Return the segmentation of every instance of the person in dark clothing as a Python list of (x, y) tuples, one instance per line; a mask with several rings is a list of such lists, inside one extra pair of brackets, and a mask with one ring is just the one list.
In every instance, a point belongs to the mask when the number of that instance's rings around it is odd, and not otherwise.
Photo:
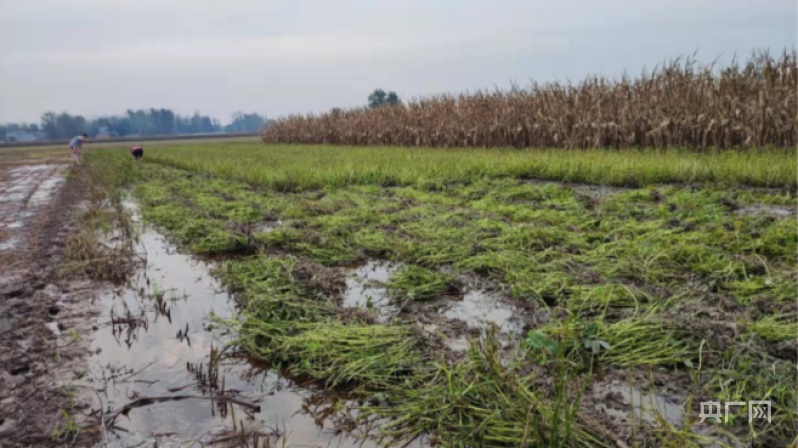
[(132, 146), (130, 150), (131, 154), (133, 155), (134, 159), (138, 160), (142, 158), (143, 156), (143, 148), (139, 146)]

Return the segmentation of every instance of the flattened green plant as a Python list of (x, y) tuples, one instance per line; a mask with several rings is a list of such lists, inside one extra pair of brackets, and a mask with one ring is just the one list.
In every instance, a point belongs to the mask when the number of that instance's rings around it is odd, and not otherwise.
[(450, 275), (445, 274), (415, 265), (406, 265), (395, 272), (388, 283), (388, 287), (390, 292), (393, 297), (400, 300), (421, 301), (429, 300), (454, 292), (454, 278)]

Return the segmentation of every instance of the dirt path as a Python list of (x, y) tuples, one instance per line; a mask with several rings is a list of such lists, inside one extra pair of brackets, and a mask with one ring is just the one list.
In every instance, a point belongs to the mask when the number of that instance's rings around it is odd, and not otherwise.
[(0, 291), (12, 285), (17, 284), (25, 278), (26, 268), (30, 266), (30, 249), (36, 236), (33, 232), (37, 219), (50, 207), (53, 197), (63, 183), (66, 164), (15, 165), (0, 165), (0, 263), (4, 268), (0, 274)]
[(85, 190), (75, 183), (65, 188), (69, 165), (60, 163), (4, 163), (0, 160), (0, 285), (0, 443), (3, 447), (60, 446), (80, 435), (63, 428), (74, 427), (88, 416), (80, 414), (91, 407), (67, 385), (84, 375), (88, 344), (79, 335), (89, 333), (87, 298), (94, 295), (98, 284), (83, 280), (58, 281), (56, 273), (63, 256), (64, 243), (75, 223), (75, 215)]

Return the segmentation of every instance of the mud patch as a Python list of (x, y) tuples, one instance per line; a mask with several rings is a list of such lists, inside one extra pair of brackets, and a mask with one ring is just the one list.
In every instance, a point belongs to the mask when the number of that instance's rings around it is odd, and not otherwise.
[(462, 300), (454, 300), (446, 297), (422, 303), (414, 303), (406, 310), (422, 333), (439, 345), (440, 349), (450, 352), (451, 360), (456, 361), (469, 349), (470, 340), (484, 340), (490, 332), (501, 347), (501, 362), (508, 362), (521, 355), (520, 341), (526, 328), (526, 322), (531, 322), (531, 316), (528, 311), (504, 300), (501, 294), (492, 292), (488, 289), (471, 289), (464, 294)]
[(519, 335), (523, 333), (524, 311), (501, 300), (499, 296), (483, 290), (471, 290), (465, 294), (462, 300), (449, 304), (442, 313), (445, 318), (464, 322), (470, 329), (486, 330), (491, 326), (495, 326), (501, 333), (511, 335)]
[(51, 446), (74, 443), (78, 446), (86, 445), (85, 439), (91, 437), (87, 431), (88, 411), (94, 398), (78, 392), (80, 380), (85, 376), (85, 362), (88, 351), (90, 300), (101, 285), (76, 278), (60, 276), (59, 270), (67, 238), (76, 223), (77, 205), (86, 192), (85, 184), (76, 180), (68, 189), (63, 188), (65, 165), (0, 164), (0, 234), (4, 249), (0, 251), (0, 264), (4, 268), (0, 277), (0, 340), (0, 439), (5, 447)]
[(761, 204), (757, 204), (741, 208), (736, 210), (736, 214), (752, 216), (768, 216), (776, 218), (783, 218), (792, 216), (796, 216), (796, 210), (787, 207)]
[(275, 220), (273, 221), (267, 221), (259, 223), (253, 226), (252, 233), (269, 233), (282, 227), (284, 223), (280, 220)]
[(372, 260), (358, 267), (347, 270), (345, 278), (346, 286), (343, 296), (343, 306), (349, 308), (357, 308), (364, 309), (374, 314), (379, 322), (386, 322), (399, 313), (400, 309), (391, 301), (385, 284), (390, 280), (391, 275), (403, 266), (399, 263)]
[(0, 289), (5, 285), (18, 281), (24, 276), (24, 266), (29, 261), (27, 247), (31, 242), (30, 227), (34, 226), (34, 219), (49, 206), (52, 198), (64, 181), (65, 165), (44, 164), (40, 165), (1, 166), (5, 169), (0, 176), (0, 262), (5, 268), (0, 274)]
[(630, 190), (629, 188), (602, 185), (582, 184), (571, 184), (573, 185), (564, 184), (570, 186), (572, 190), (576, 195), (588, 198), (594, 201), (598, 202), (607, 197)]
[(679, 425), (684, 423), (684, 412), (682, 404), (684, 400), (673, 397), (668, 397), (655, 393), (642, 391), (616, 381), (607, 383), (594, 383), (593, 388), (593, 393), (600, 397), (602, 402), (596, 405), (596, 410), (606, 414), (618, 421), (630, 422), (630, 411), (636, 421), (642, 420), (652, 424), (661, 418), (673, 425)]
[(15, 248), (21, 245), (22, 241), (22, 237), (12, 237), (10, 238), (5, 238), (0, 244), (0, 251), (7, 251)]

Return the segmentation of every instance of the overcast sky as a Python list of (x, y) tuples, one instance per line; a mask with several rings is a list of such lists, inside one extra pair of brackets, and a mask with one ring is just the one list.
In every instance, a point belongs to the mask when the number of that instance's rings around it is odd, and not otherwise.
[(523, 86), (532, 80), (579, 79), (594, 72), (615, 77), (625, 71), (635, 74), (666, 59), (699, 50), (699, 58), (729, 60), (734, 53), (746, 58), (756, 48), (769, 48), (775, 52), (796, 46), (796, 0), (340, 0), (0, 0), (0, 122), (37, 121), (44, 111), (65, 111), (91, 116), (124, 112), (128, 108), (166, 107), (186, 115), (197, 110), (228, 122), (234, 110), (261, 112), (270, 117), (365, 104), (368, 95), (376, 86), (395, 91), (403, 98), (509, 85), (512, 80)]

